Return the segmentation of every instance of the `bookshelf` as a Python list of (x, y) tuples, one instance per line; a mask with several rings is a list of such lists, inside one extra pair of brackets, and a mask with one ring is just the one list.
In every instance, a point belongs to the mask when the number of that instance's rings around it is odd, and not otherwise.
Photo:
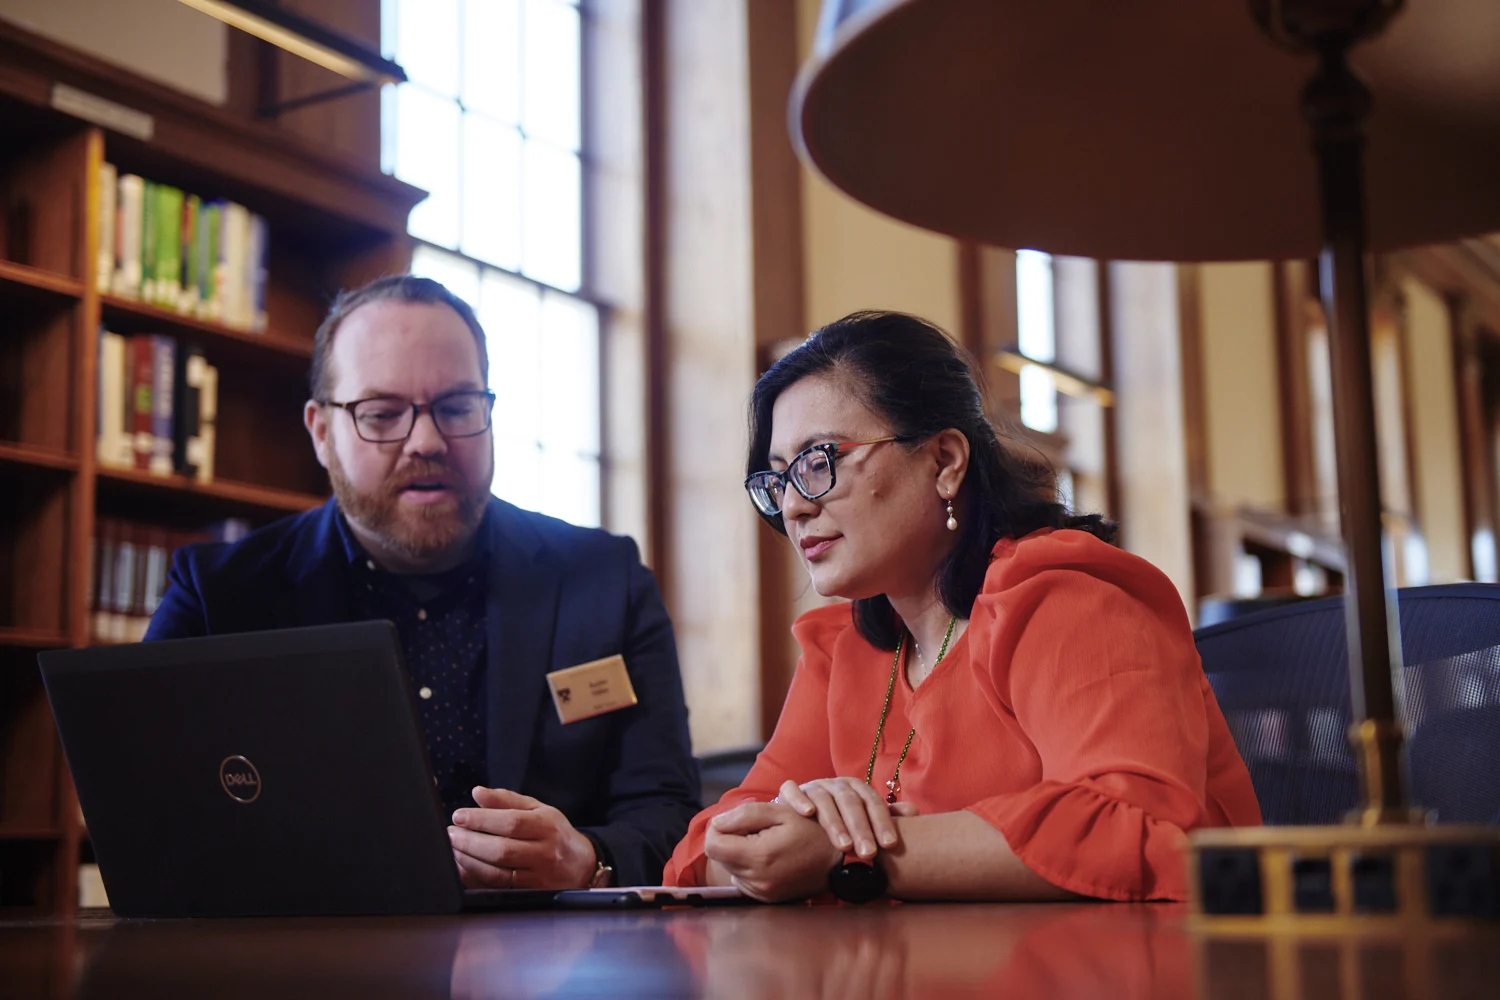
[[(194, 531), (211, 521), (235, 516), (257, 525), (312, 508), (325, 498), (328, 485), (300, 426), (313, 331), (336, 291), (407, 267), (410, 257), (405, 217), (424, 192), (261, 123), (249, 121), (0, 21), (0, 915), (66, 915), (75, 909), (79, 863), (91, 855), (35, 662), (37, 651), (91, 644), (88, 605), (96, 525), (104, 519), (131, 519), (167, 531)], [(231, 199), (265, 219), (269, 234), (264, 333), (244, 330), (100, 291), (94, 275), (101, 201), (94, 181), (102, 163), (207, 197)], [(219, 373), (215, 474), (211, 482), (102, 465), (95, 454), (100, 326), (120, 335), (163, 334), (199, 348)], [(60, 85), (107, 101), (103, 124), (65, 114), (53, 106)]]

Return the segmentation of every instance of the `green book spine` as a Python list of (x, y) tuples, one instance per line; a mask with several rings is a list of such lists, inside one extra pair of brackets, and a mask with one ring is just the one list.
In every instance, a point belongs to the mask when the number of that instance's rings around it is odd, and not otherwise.
[(206, 206), (204, 210), (207, 216), (200, 263), (200, 315), (216, 318), (215, 305), (216, 292), (215, 277), (220, 239), (220, 230), (222, 223), (222, 202), (216, 201)]
[(163, 185), (158, 188), (160, 201), (158, 220), (159, 229), (157, 255), (157, 302), (170, 308), (176, 308), (177, 291), (181, 286), (181, 239), (184, 202), (184, 192), (174, 187)]
[(156, 263), (158, 236), (157, 216), (159, 211), (157, 189), (158, 185), (147, 180), (144, 185), (141, 232), (142, 245), (141, 252), (141, 269), (142, 279), (138, 294), (145, 301), (154, 301), (156, 292)]
[(178, 310), (189, 314), (195, 312), (198, 283), (197, 269), (198, 265), (197, 243), (201, 217), (201, 199), (196, 195), (188, 195), (185, 202), (181, 234), (182, 278), (179, 293)]

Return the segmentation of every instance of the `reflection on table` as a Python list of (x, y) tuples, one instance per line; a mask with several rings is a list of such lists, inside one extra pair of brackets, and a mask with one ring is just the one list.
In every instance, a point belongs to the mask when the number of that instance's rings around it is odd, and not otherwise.
[(1451, 1000), (1493, 996), (1500, 979), (1500, 926), (1419, 935), (1205, 938), (1188, 932), (1181, 907), (1113, 904), (1022, 905), (786, 906), (605, 914), (560, 912), (459, 917), (126, 922), (97, 917), (59, 923), (0, 923), (0, 997), (277, 997), (451, 997), (455, 998), (692, 997), (816, 1000), (990, 997), (1107, 997), (1135, 1000), (1225, 996), (1290, 1000), (1407, 997)]

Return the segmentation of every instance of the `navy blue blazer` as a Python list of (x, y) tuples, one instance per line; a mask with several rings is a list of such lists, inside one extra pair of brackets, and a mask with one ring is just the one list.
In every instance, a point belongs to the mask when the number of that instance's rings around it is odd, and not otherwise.
[[(699, 807), (699, 774), (691, 753), (687, 716), (672, 627), (652, 574), (641, 564), (634, 541), (599, 530), (581, 528), (492, 499), (486, 520), (492, 560), (487, 612), (488, 772), (490, 785), (521, 791), (561, 810), (576, 827), (602, 841), (616, 870), (616, 884), (658, 884), (665, 863)], [(235, 543), (188, 545), (174, 554), (166, 595), (154, 615), (145, 639), (152, 640), (297, 627), (357, 620), (350, 595), (352, 575), (338, 534), (336, 502), (331, 499), (320, 508), (276, 522)], [(548, 672), (616, 654), (624, 656), (639, 705), (565, 726), (560, 725), (544, 679)]]

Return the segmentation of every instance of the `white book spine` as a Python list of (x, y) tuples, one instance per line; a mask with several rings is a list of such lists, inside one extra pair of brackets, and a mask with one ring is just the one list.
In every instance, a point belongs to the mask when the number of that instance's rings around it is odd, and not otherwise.
[(202, 382), (199, 394), (201, 452), (197, 470), (197, 480), (205, 483), (212, 482), (214, 477), (214, 465), (216, 442), (216, 426), (218, 369), (211, 365), (205, 365), (202, 375)]
[(125, 398), (126, 342), (122, 335), (106, 332), (103, 337), (100, 362), (100, 391), (98, 404), (101, 408), (100, 431), (97, 454), (98, 460), (103, 465), (118, 467), (133, 464), (130, 441), (125, 428), (125, 413), (127, 402)]
[(142, 219), (144, 199), (144, 180), (136, 175), (124, 175), (119, 178), (118, 193), (120, 206), (118, 242), (119, 246), (119, 264), (116, 274), (115, 294), (125, 297), (139, 298), (142, 280), (141, 261)]
[(98, 204), (97, 250), (95, 284), (98, 292), (104, 294), (111, 290), (114, 278), (116, 202), (118, 183), (116, 168), (112, 164), (105, 162), (100, 165), (96, 181)]
[(250, 326), (248, 314), (248, 288), (246, 265), (249, 237), (249, 214), (244, 206), (232, 202), (227, 204), (223, 223), (224, 237), (225, 298), (223, 323), (241, 330)]

